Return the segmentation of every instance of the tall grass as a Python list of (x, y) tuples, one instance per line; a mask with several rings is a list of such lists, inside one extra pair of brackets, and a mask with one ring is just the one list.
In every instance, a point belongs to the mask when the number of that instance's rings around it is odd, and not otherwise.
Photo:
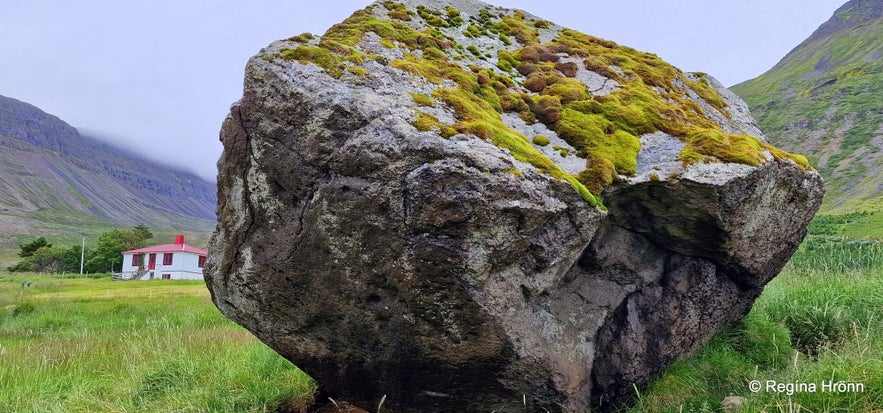
[[(0, 411), (21, 412), (161, 411), (166, 412), (267, 412), (283, 406), (290, 411), (306, 411), (316, 387), (310, 378), (223, 316), (212, 306), (203, 282), (174, 281), (114, 282), (108, 280), (0, 274)], [(743, 397), (742, 412), (881, 412), (883, 405), (883, 248), (879, 242), (817, 237), (806, 240), (781, 275), (769, 284), (747, 317), (734, 327), (718, 334), (695, 356), (672, 364), (652, 385), (635, 389), (639, 397), (629, 412), (719, 412), (727, 395)], [(815, 391), (770, 391), (766, 387), (767, 380), (783, 385), (816, 384)], [(822, 391), (822, 383), (862, 383), (863, 391)], [(765, 387), (754, 393), (748, 384), (759, 379)], [(22, 281), (32, 281), (32, 287), (21, 287)]]
[(826, 272), (830, 274), (845, 274), (855, 271), (879, 269), (883, 264), (883, 243), (877, 240), (853, 239), (846, 237), (811, 237), (806, 240), (788, 263), (793, 270), (810, 272), (817, 271)]
[[(153, 411), (172, 412), (274, 412), (282, 403), (305, 408), (311, 401), (314, 385), (311, 379), (241, 328), (223, 317), (210, 302), (204, 283), (183, 281), (114, 282), (106, 278), (102, 280), (0, 275), (0, 410), (14, 412), (83, 412), (104, 411), (133, 412)], [(22, 281), (31, 281), (32, 287), (21, 287)]]
[[(733, 328), (720, 333), (694, 357), (672, 364), (656, 382), (640, 391), (640, 403), (629, 412), (690, 412), (721, 411), (724, 397), (739, 396), (745, 399), (741, 412), (883, 412), (883, 249), (877, 241), (855, 241), (843, 238), (815, 238), (807, 240), (781, 274), (768, 285), (746, 318)], [(863, 391), (825, 391), (822, 384), (842, 382), (861, 383)], [(750, 384), (755, 379), (762, 383), (760, 391), (751, 391)], [(780, 383), (786, 387), (782, 392), (775, 389)], [(768, 380), (776, 383), (772, 389), (767, 387)]]

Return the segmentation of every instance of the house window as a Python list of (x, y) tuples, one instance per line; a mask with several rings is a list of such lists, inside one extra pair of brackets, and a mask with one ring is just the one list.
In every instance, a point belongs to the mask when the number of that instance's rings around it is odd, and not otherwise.
[(167, 280), (171, 279), (171, 275), (169, 274), (162, 274), (162, 279)]
[(206, 260), (206, 256), (199, 256), (198, 261), (198, 268), (203, 268), (205, 264)]
[(132, 256), (132, 260), (131, 265), (136, 267), (142, 265), (143, 261), (143, 254), (135, 254)]
[(172, 265), (173, 261), (173, 253), (164, 253), (163, 258), (163, 265), (166, 266)]

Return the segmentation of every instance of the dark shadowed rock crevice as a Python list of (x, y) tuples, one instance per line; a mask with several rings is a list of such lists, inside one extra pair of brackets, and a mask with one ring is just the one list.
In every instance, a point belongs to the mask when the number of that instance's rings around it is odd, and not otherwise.
[[(211, 242), (205, 277), (218, 309), (315, 378), (323, 389), (362, 407), (374, 407), (385, 394), (385, 409), (396, 412), (525, 411), (525, 399), (534, 411), (582, 412), (623, 400), (634, 384), (643, 385), (676, 358), (694, 351), (717, 331), (737, 321), (798, 245), (822, 195), (819, 176), (788, 158), (767, 153), (756, 165), (721, 162), (711, 158), (692, 164), (677, 159), (687, 145), (662, 132), (644, 134), (634, 173), (620, 175), (602, 194), (607, 211), (597, 206), (575, 175), (564, 176), (546, 162), (557, 161), (572, 167), (578, 150), (557, 149), (551, 159), (526, 137), (527, 129), (513, 129), (494, 117), (479, 125), (460, 105), (470, 106), (444, 89), (453, 85), (405, 69), (405, 36), (391, 44), (368, 30), (356, 50), (381, 54), (354, 66), (285, 59), (285, 55), (322, 54), (320, 42), (303, 37), (275, 43), (247, 64), (244, 97), (234, 105), (220, 133), (225, 149), (219, 164), (218, 228)], [(432, 1), (374, 4), (353, 19), (367, 19), (377, 32), (387, 32), (369, 16), (412, 16), (405, 24), (422, 27), (419, 6), (445, 9)], [(463, 21), (503, 21), (518, 14), (468, 0), (453, 3)], [(485, 66), (456, 78), (475, 76), (478, 95), (491, 93), (481, 83), (507, 72), (514, 91), (527, 79), (476, 57), (467, 63)], [(724, 112), (703, 101), (724, 129), (751, 129), (751, 118)], [(451, 27), (444, 43), (473, 41), (511, 51), (498, 37), (469, 40)], [(523, 127), (548, 134), (551, 143), (568, 144), (546, 125), (535, 123)], [(563, 29), (531, 20), (541, 38), (551, 38)], [(592, 183), (591, 156), (579, 178)], [(476, 107), (492, 110), (486, 100), (471, 100)], [(449, 24), (455, 26), (457, 14), (447, 9)], [(426, 127), (427, 114), (439, 123)], [(516, 103), (507, 119), (518, 117)]]

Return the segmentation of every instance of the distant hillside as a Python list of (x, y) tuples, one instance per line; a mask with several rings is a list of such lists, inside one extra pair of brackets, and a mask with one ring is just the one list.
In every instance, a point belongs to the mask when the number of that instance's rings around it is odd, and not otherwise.
[(883, 93), (883, 0), (852, 0), (838, 9), (830, 20), (822, 25), (808, 38), (762, 76), (731, 88), (747, 101), (753, 114), (772, 143), (786, 150), (807, 155), (827, 181), (828, 192), (822, 209), (831, 212), (844, 212), (858, 210), (879, 210), (883, 203)]
[(0, 96), (0, 248), (13, 247), (20, 236), (91, 233), (109, 227), (142, 223), (155, 228), (170, 228), (200, 232), (209, 231), (215, 219), (216, 192), (214, 184), (189, 173), (158, 165), (96, 140), (82, 136), (77, 130), (58, 118), (28, 104), (11, 98)]

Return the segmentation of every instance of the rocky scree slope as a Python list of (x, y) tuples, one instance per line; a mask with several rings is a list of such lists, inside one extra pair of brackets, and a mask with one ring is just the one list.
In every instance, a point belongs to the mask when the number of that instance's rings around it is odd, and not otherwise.
[(218, 309), (317, 379), (324, 390), (362, 406), (375, 406), (385, 394), (385, 407), (398, 412), (524, 410), (524, 399), (537, 411), (582, 412), (590, 408), (611, 409), (678, 357), (694, 351), (718, 331), (740, 319), (800, 243), (823, 195), (822, 181), (802, 157), (780, 151), (765, 142), (743, 103), (708, 75), (683, 73), (652, 55), (567, 29), (521, 11), (502, 9), (474, 0), (443, 1), (375, 2), (319, 37), (305, 34), (271, 44), (248, 62), (243, 98), (234, 104), (220, 134), (225, 149), (219, 164), (218, 226), (211, 242), (205, 277)]
[[(26, 103), (0, 95), (0, 223), (3, 241), (14, 242), (19, 235), (55, 234), (58, 230), (79, 233), (87, 230), (81, 227), (64, 229), (64, 222), (73, 217), (87, 217), (97, 222), (124, 224), (143, 223), (158, 228), (204, 229), (214, 223), (214, 208), (216, 204), (216, 191), (214, 185), (192, 174), (157, 165), (80, 134), (77, 130), (60, 119)], [(58, 223), (49, 222), (60, 216)]]
[(877, 210), (883, 201), (883, 114), (883, 3), (878, 0), (852, 0), (840, 7), (832, 17), (770, 70), (757, 78), (734, 86), (733, 90), (745, 99), (771, 142), (785, 149), (808, 154), (828, 184), (828, 192), (822, 208), (827, 211)]

